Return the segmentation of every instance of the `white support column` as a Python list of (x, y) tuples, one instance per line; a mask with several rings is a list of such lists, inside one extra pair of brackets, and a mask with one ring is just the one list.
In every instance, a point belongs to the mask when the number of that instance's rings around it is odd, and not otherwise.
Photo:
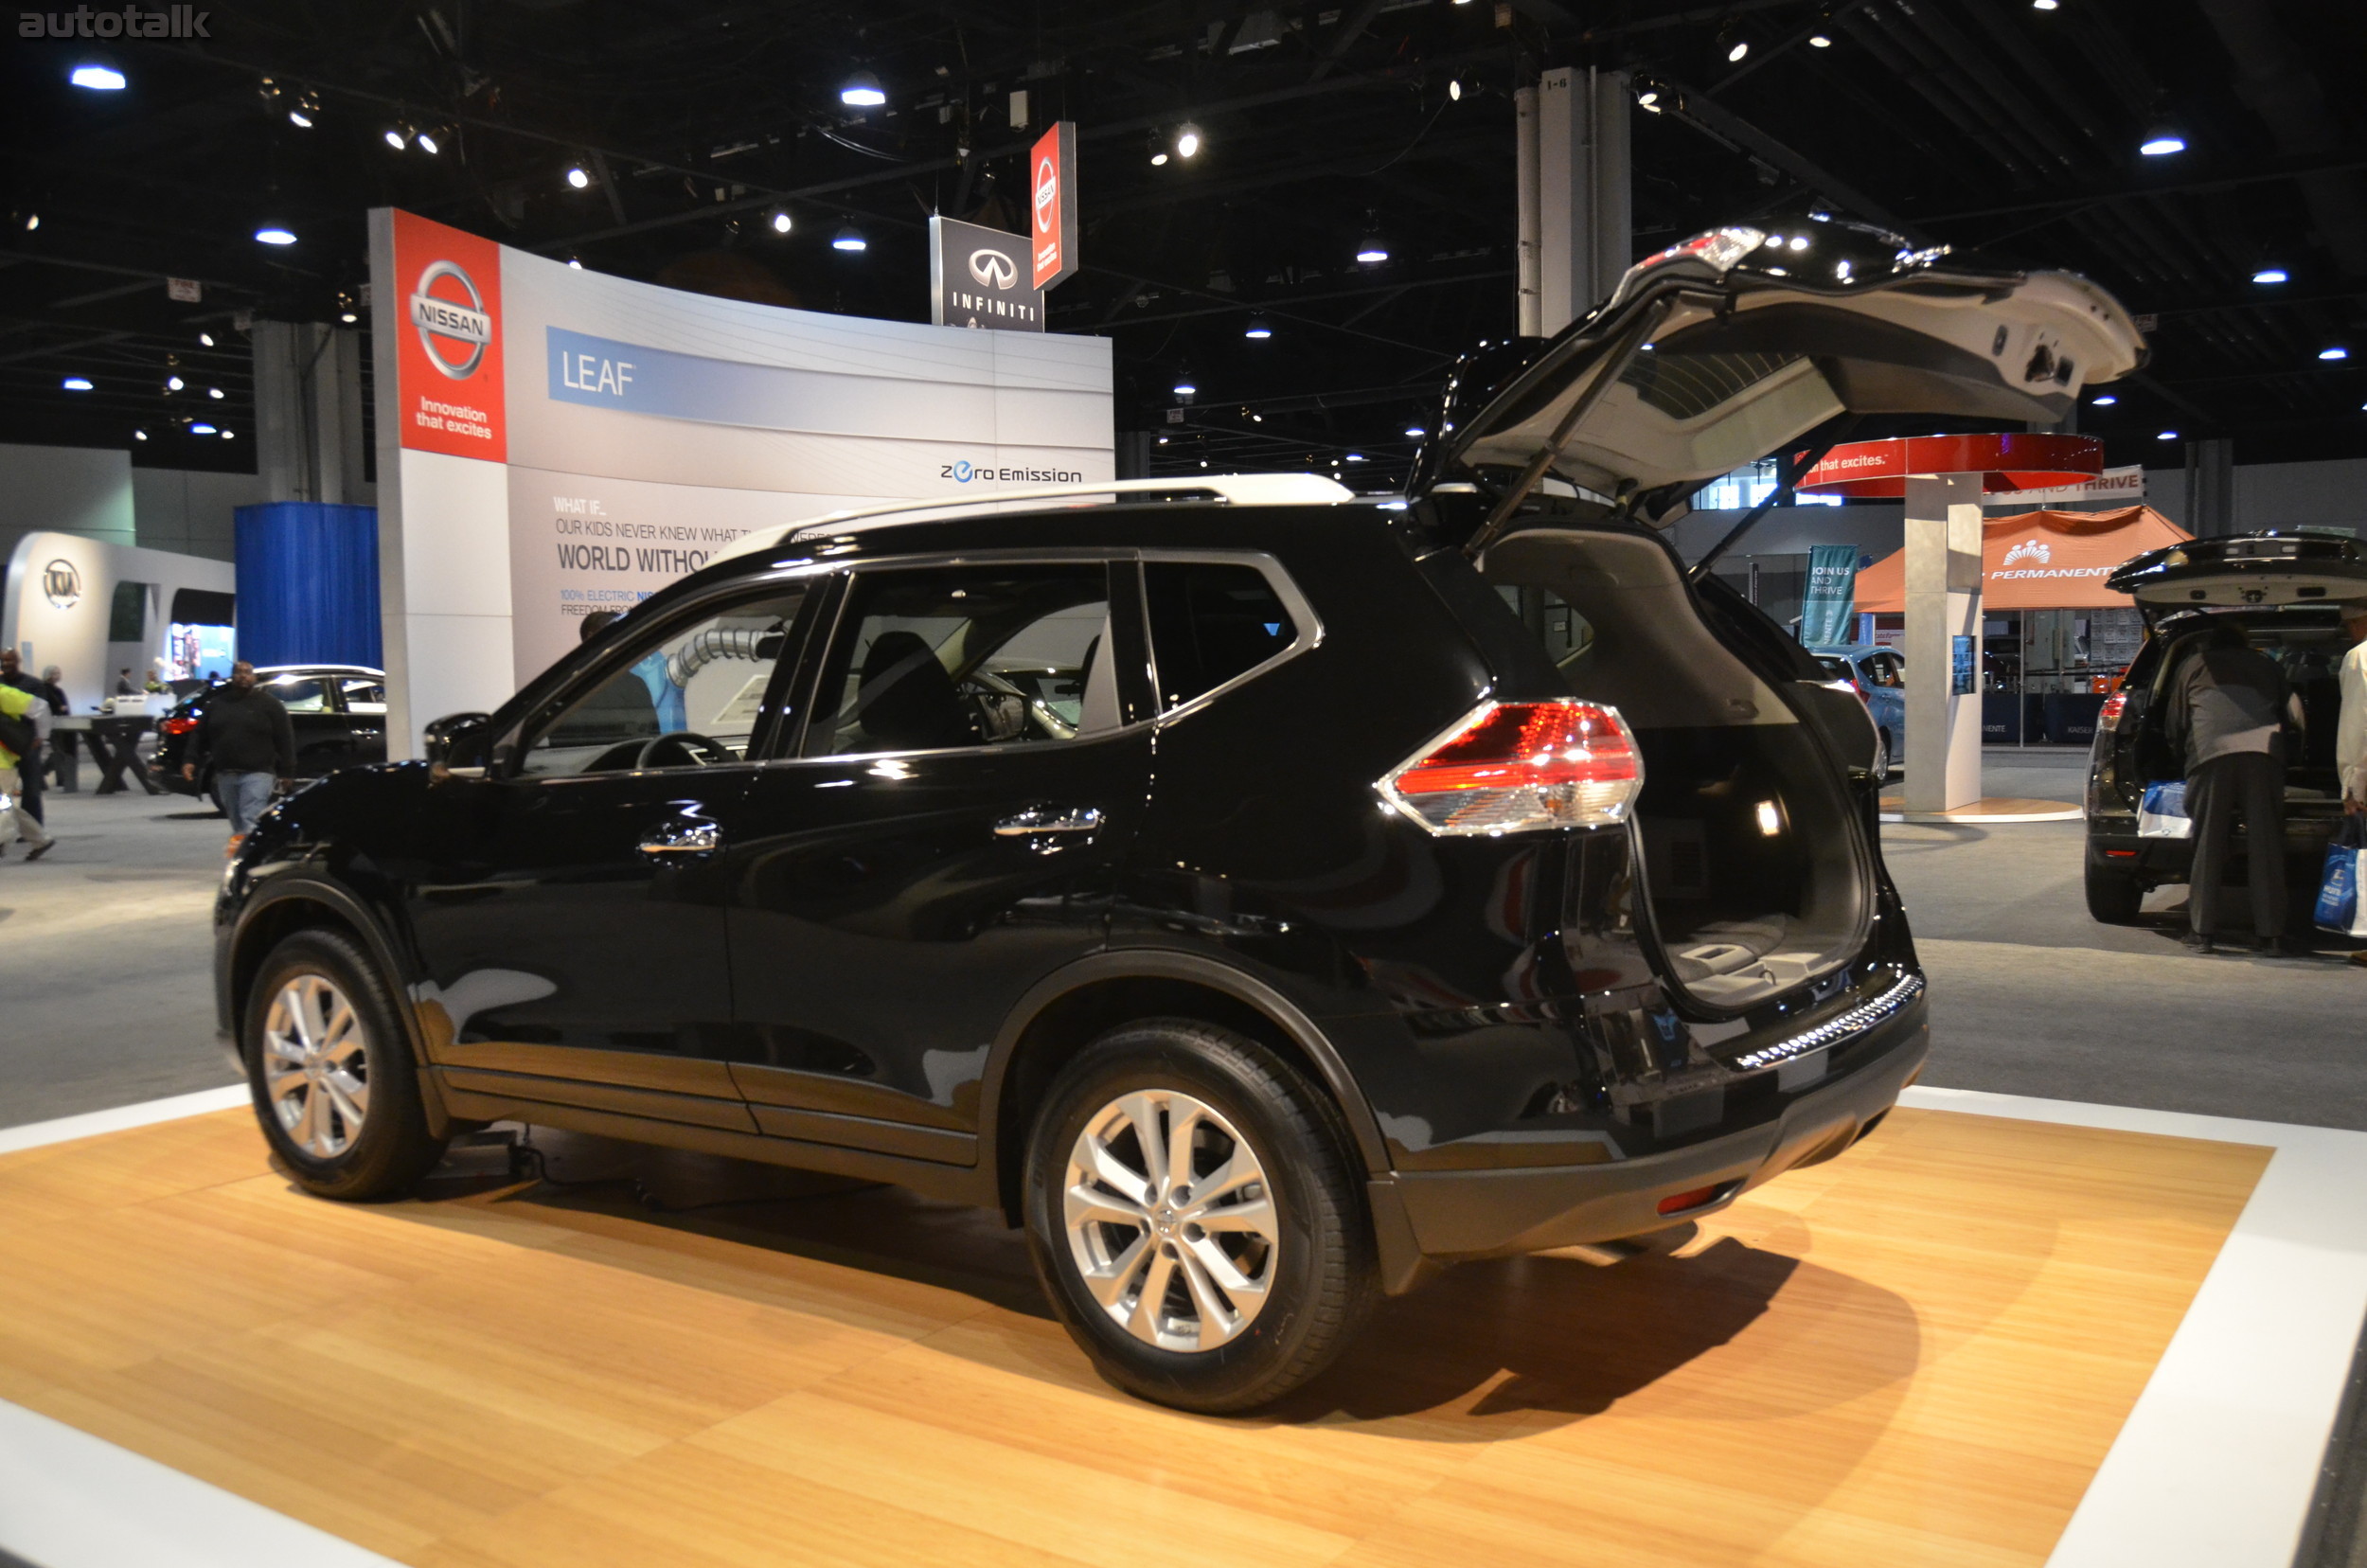
[[(1978, 474), (1909, 477), (1905, 503), (1905, 657), (1907, 665), (1905, 809), (1911, 812), (1937, 812), (1967, 805), (1982, 798), (1981, 693), (1982, 478)], [(1969, 638), (1971, 692), (1954, 691), (1956, 638)]]
[(1515, 88), (1514, 98), (1516, 116), (1516, 177), (1517, 209), (1516, 290), (1517, 332), (1525, 338), (1541, 334), (1539, 177), (1539, 89), (1535, 84)]
[(1539, 331), (1549, 336), (1589, 312), (1611, 293), (1631, 261), (1632, 234), (1629, 109), (1627, 74), (1564, 67), (1542, 73), (1537, 92)]

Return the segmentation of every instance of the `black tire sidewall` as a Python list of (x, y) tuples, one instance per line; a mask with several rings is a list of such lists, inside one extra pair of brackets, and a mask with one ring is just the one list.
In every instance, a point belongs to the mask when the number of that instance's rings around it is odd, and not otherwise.
[[(353, 941), (337, 933), (307, 930), (286, 937), (271, 951), (257, 972), (241, 1023), (240, 1045), (256, 1116), (276, 1157), (304, 1189), (318, 1196), (357, 1201), (400, 1195), (409, 1189), (441, 1155), (443, 1143), (429, 1134), (413, 1055), (391, 999), (373, 964)], [(303, 1151), (290, 1140), (270, 1105), (260, 1061), (264, 1026), (275, 998), (292, 978), (312, 972), (330, 982), (358, 1011), (365, 1032), (370, 1099), (360, 1133), (343, 1154), (325, 1160)]]
[[(1145, 1399), (1200, 1412), (1240, 1411), (1270, 1400), (1305, 1379), (1311, 1337), (1325, 1339), (1313, 1364), (1328, 1359), (1328, 1343), (1358, 1317), (1371, 1271), (1369, 1237), (1356, 1232), (1362, 1216), (1346, 1186), (1344, 1162), (1319, 1094), (1270, 1051), (1244, 1038), (1211, 1026), (1157, 1021), (1123, 1027), (1090, 1045), (1056, 1081), (1038, 1116), (1026, 1152), (1025, 1199), (1027, 1242), (1053, 1308), (1112, 1382)], [(1250, 1144), (1280, 1208), (1281, 1232), (1274, 1278), (1263, 1309), (1236, 1341), (1208, 1352), (1176, 1352), (1146, 1345), (1112, 1320), (1078, 1280), (1059, 1203), (1069, 1153), (1090, 1119), (1121, 1095), (1143, 1089), (1175, 1089), (1203, 1100), (1227, 1119)]]

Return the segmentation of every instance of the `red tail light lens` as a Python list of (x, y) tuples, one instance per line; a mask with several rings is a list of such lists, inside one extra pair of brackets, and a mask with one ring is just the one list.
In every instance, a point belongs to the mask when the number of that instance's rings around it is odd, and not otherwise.
[(2127, 698), (2126, 692), (2116, 692), (2109, 696), (2102, 705), (2098, 713), (2097, 727), (2100, 732), (2115, 730), (2127, 705)]
[(1669, 1196), (1660, 1201), (1656, 1206), (1657, 1212), (1664, 1216), (1681, 1213), (1704, 1206), (1717, 1200), (1725, 1189), (1725, 1185), (1721, 1184)]
[(1574, 700), (1546, 703), (1486, 704), (1379, 785), (1385, 800), (1436, 834), (1493, 834), (1554, 828), (1607, 826), (1624, 821), (1641, 790), (1644, 767), (1631, 732), (1612, 707)]
[(177, 736), (187, 733), (197, 727), (198, 721), (194, 718), (187, 717), (169, 717), (162, 721), (159, 727), (167, 735)]

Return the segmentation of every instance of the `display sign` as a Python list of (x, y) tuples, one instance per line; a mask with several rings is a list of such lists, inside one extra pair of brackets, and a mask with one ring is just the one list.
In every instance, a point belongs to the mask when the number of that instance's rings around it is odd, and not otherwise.
[(394, 213), (394, 282), (399, 288), (399, 324), (395, 338), (400, 398), (393, 410), (400, 445), (407, 448), (498, 462), (507, 461), (501, 288), (501, 247), (490, 241), (401, 211)]
[(1806, 586), (1803, 602), (1800, 641), (1806, 646), (1839, 645), (1849, 638), (1853, 617), (1854, 593), (1860, 551), (1854, 545), (1811, 545)]
[(1969, 695), (1977, 690), (1975, 666), (1976, 641), (1972, 636), (1960, 634), (1951, 637), (1951, 695)]
[(1076, 272), (1078, 266), (1076, 187), (1076, 127), (1074, 121), (1062, 120), (1055, 123), (1036, 144), (1030, 153), (1029, 207), (1031, 221), (1032, 285), (1039, 291), (1048, 290)]
[(2127, 504), (2143, 500), (2145, 493), (2145, 469), (2140, 464), (2108, 469), (2094, 477), (2078, 483), (1984, 495), (1985, 506), (2048, 507), (2086, 503)]
[(2038, 433), (2001, 433), (1902, 437), (1852, 442), (1833, 446), (1795, 486), (1802, 494), (1866, 498), (1904, 497), (1909, 479), (1970, 473), (1982, 475), (1985, 492), (2025, 491), (2038, 488), (2080, 484), (2103, 472), (2103, 442), (2093, 437)]
[(1043, 291), (1028, 283), (1033, 263), (1028, 237), (934, 215), (930, 221), (932, 320), (936, 325), (986, 330), (1041, 332), (1043, 329)]

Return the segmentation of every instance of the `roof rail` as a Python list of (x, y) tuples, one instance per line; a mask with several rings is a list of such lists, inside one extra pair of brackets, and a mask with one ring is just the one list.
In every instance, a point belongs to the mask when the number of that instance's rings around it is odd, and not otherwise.
[(907, 501), (845, 510), (774, 527), (754, 530), (709, 558), (717, 561), (769, 549), (797, 539), (851, 532), (908, 521), (932, 513), (988, 515), (1008, 503), (1137, 495), (1209, 495), (1221, 502), (1237, 506), (1334, 505), (1356, 500), (1355, 492), (1333, 481), (1312, 473), (1255, 473), (1196, 477), (1115, 480), (988, 491), (939, 500)]

